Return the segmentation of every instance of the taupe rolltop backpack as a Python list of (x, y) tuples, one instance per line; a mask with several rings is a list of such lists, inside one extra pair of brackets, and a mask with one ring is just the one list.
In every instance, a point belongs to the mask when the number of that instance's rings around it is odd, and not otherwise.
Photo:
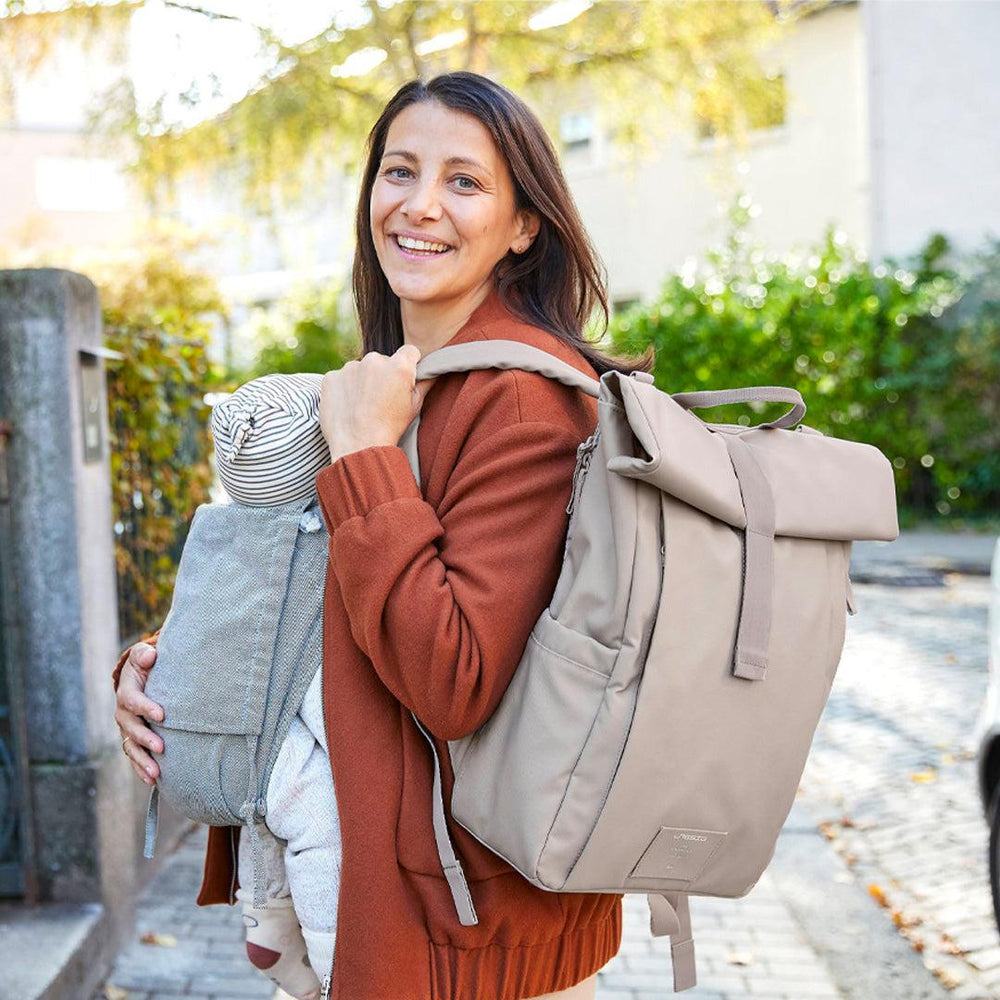
[[(670, 933), (676, 992), (696, 983), (687, 896), (741, 897), (750, 891), (766, 868), (794, 799), (812, 739), (838, 666), (848, 610), (854, 611), (848, 573), (852, 540), (895, 538), (898, 532), (892, 466), (876, 447), (828, 437), (799, 424), (806, 410), (798, 392), (777, 386), (667, 395), (645, 374), (605, 373), (598, 383), (550, 354), (515, 341), (489, 341), (441, 347), (417, 364), (417, 379), (482, 368), (533, 370), (598, 398), (598, 426), (578, 450), (562, 569), (549, 606), (536, 623), (512, 681), (494, 714), (474, 735), (448, 743), (455, 779), (451, 805), (452, 818), (539, 888), (561, 892), (641, 892), (649, 895), (653, 934)], [(432, 809), (439, 853), (462, 924), (476, 924), (475, 906), (447, 833), (438, 772)], [(755, 427), (703, 423), (690, 409), (757, 400), (788, 402), (791, 408), (777, 419)], [(400, 440), (419, 483), (416, 443), (417, 418)]]

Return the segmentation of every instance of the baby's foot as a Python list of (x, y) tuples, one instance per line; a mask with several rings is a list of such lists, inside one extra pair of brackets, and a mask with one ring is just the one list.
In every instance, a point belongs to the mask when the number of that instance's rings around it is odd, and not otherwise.
[(244, 901), (242, 905), (243, 921), (246, 928), (246, 950), (251, 963), (267, 975), (269, 979), (296, 1000), (319, 1000), (321, 985), (311, 966), (302, 932), (289, 899), (270, 899), (266, 908), (257, 908)]

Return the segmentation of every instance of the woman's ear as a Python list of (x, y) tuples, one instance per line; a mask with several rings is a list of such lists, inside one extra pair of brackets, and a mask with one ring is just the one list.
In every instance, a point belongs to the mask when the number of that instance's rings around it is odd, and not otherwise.
[(526, 209), (518, 212), (518, 220), (519, 224), (517, 232), (510, 248), (516, 253), (523, 253), (527, 251), (540, 230), (540, 217), (534, 209)]

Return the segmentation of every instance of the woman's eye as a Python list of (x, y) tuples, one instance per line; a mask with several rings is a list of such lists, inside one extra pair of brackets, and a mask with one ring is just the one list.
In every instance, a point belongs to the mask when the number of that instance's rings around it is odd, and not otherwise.
[(461, 175), (456, 178), (457, 182), (467, 181), (468, 185), (466, 186), (459, 183), (459, 187), (464, 190), (475, 190), (478, 186), (474, 180), (467, 176)]
[(402, 167), (391, 167), (386, 170), (385, 173), (388, 176), (392, 176), (401, 171), (404, 173), (408, 174), (409, 172), (408, 168)]

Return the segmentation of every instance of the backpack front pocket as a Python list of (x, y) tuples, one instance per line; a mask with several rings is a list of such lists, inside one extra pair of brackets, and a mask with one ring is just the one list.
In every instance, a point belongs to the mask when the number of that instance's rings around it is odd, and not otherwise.
[(576, 764), (605, 698), (605, 693), (618, 651), (559, 623), (546, 610), (536, 623), (513, 678), (495, 712), (481, 728), (451, 754), (457, 770), (452, 805), (453, 816), (537, 885), (541, 856), (550, 849), (547, 843), (552, 824), (565, 796)]

